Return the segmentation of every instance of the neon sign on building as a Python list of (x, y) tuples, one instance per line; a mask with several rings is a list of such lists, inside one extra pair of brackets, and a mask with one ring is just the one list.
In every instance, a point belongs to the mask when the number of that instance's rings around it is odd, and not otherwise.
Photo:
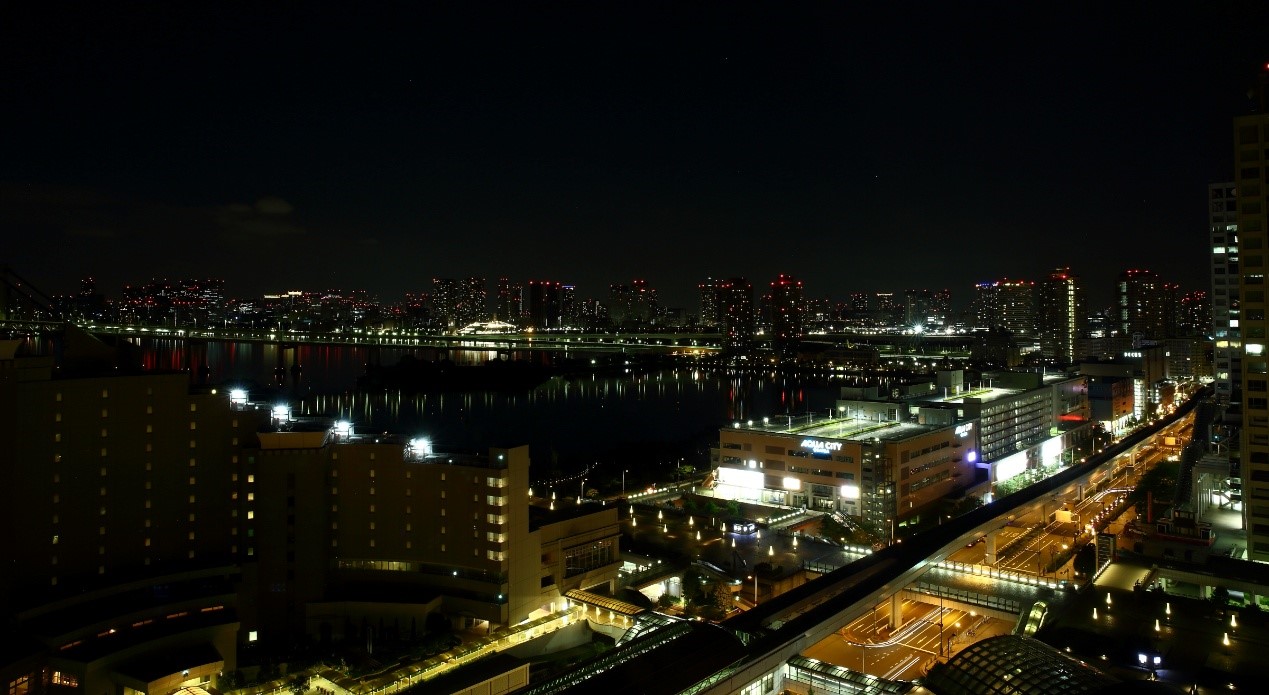
[(812, 439), (803, 439), (800, 445), (803, 448), (809, 449), (817, 453), (826, 453), (839, 450), (843, 447), (841, 442), (831, 442)]

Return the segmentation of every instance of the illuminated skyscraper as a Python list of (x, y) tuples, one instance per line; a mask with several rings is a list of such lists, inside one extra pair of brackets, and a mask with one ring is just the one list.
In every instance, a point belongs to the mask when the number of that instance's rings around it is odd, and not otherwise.
[(582, 308), (576, 294), (576, 289), (574, 285), (570, 284), (561, 285), (560, 293), (562, 324), (565, 327), (576, 327), (582, 324)]
[(891, 292), (877, 292), (875, 296), (875, 301), (873, 307), (878, 322), (882, 325), (896, 325), (902, 321), (904, 307), (902, 302)]
[(644, 326), (653, 323), (657, 315), (658, 303), (656, 290), (648, 286), (646, 280), (636, 279), (628, 285), (615, 284), (610, 286), (610, 296), (608, 304), (609, 316), (615, 326)]
[(703, 327), (716, 327), (720, 326), (722, 308), (721, 301), (721, 288), (723, 281), (712, 278), (708, 278), (698, 284), (698, 289), (700, 305), (700, 313), (699, 324)]
[(1068, 365), (1075, 361), (1075, 341), (1083, 333), (1086, 321), (1086, 309), (1083, 289), (1078, 277), (1071, 273), (1069, 268), (1062, 268), (1051, 273), (1037, 288), (1036, 330), (1043, 356)]
[(1173, 310), (1168, 301), (1169, 293), (1175, 294), (1174, 287), (1163, 282), (1152, 270), (1130, 269), (1121, 273), (1117, 286), (1117, 308), (1118, 330), (1125, 335), (1139, 334), (1146, 339), (1160, 339), (1168, 337), (1169, 313)]
[(1213, 364), (1215, 390), (1218, 400), (1225, 403), (1241, 403), (1241, 369), (1242, 361), (1239, 319), (1239, 269), (1236, 183), (1232, 182), (1212, 183), (1208, 186), (1209, 216), (1209, 231), (1212, 255), (1211, 333), (1214, 345)]
[(519, 283), (514, 283), (506, 277), (498, 279), (495, 313), (500, 320), (513, 323), (521, 321), (524, 313), (523, 286)]
[(771, 283), (771, 318), (773, 343), (779, 352), (788, 352), (794, 350), (803, 336), (805, 311), (802, 282), (790, 275), (780, 274), (776, 280)]
[(948, 322), (950, 310), (950, 290), (932, 291), (928, 289), (912, 289), (904, 292), (904, 328), (911, 328), (920, 327), (924, 330), (930, 330), (940, 328)]
[(487, 303), (487, 291), (485, 278), (472, 278), (463, 279), (434, 278), (431, 296), (433, 302), (435, 314), (444, 321), (446, 325), (460, 328), (474, 322), (486, 320), (488, 316)]
[(755, 318), (753, 290), (752, 284), (746, 279), (738, 277), (722, 281), (719, 288), (721, 312), (720, 317), (724, 335), (724, 347), (729, 351), (742, 351), (750, 347), (755, 333)]
[(1201, 290), (1196, 290), (1182, 294), (1179, 301), (1175, 335), (1184, 337), (1203, 336), (1207, 335), (1211, 327), (1211, 305), (1207, 291)]
[(980, 283), (975, 286), (976, 293), (974, 303), (976, 327), (986, 329), (1001, 327), (1018, 336), (1030, 336), (1034, 334), (1035, 325), (1034, 282), (1004, 279), (999, 281)]
[(1247, 531), (1250, 560), (1269, 561), (1269, 354), (1266, 350), (1269, 323), (1266, 319), (1265, 283), (1266, 256), (1269, 252), (1269, 208), (1266, 204), (1266, 184), (1269, 180), (1269, 166), (1263, 153), (1269, 148), (1269, 111), (1266, 97), (1269, 68), (1268, 62), (1261, 68), (1254, 112), (1234, 119), (1234, 141), (1237, 242), (1240, 258), (1240, 301), (1237, 318), (1231, 306), (1230, 325), (1237, 321), (1243, 341), (1242, 373), (1243, 423), (1241, 434), (1241, 476), (1243, 483), (1244, 526)]

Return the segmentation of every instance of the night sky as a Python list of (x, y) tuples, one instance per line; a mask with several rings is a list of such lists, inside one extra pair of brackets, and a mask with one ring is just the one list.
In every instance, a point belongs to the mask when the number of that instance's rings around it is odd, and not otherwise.
[(0, 126), (0, 224), (4, 262), (48, 293), (70, 292), (80, 276), (95, 275), (106, 294), (151, 277), (222, 277), (239, 297), (287, 289), (369, 289), (388, 302), (439, 277), (550, 279), (575, 283), (581, 297), (607, 298), (607, 284), (644, 277), (671, 304), (696, 312), (695, 284), (702, 278), (742, 275), (763, 286), (783, 271), (804, 280), (809, 295), (843, 298), (847, 292), (950, 287), (961, 305), (977, 280), (1038, 277), (1052, 267), (1070, 264), (1100, 303), (1109, 300), (1116, 273), (1127, 267), (1149, 267), (1188, 289), (1208, 288), (1206, 184), (1232, 177), (1232, 118), (1249, 110), (1248, 90), (1269, 54), (1269, 3), (1053, 3), (1036, 10), (1033, 3), (400, 3), (388, 9), (329, 3), (93, 3), (48, 9), (48, 3), (15, 2), (0, 9)]

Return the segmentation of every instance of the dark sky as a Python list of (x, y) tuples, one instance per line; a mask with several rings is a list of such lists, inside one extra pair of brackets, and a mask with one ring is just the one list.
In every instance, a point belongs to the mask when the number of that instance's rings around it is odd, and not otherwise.
[(1109, 298), (1116, 273), (1127, 267), (1150, 267), (1187, 288), (1207, 288), (1205, 184), (1231, 177), (1232, 116), (1248, 111), (1247, 90), (1269, 54), (1269, 3), (946, 3), (401, 3), (374, 10), (369, 3), (89, 3), (69, 8), (17, 2), (0, 9), (1, 260), (51, 294), (70, 291), (79, 276), (94, 275), (107, 293), (150, 277), (222, 276), (235, 296), (287, 289), (365, 288), (390, 301), (436, 277), (484, 276), (572, 281), (582, 296), (605, 298), (607, 284), (645, 277), (671, 303), (696, 311), (695, 283), (704, 277), (743, 275), (763, 286), (783, 271), (804, 280), (810, 295), (843, 297), (847, 292), (950, 287), (959, 305), (977, 280), (1038, 277), (1049, 268), (1070, 264), (1100, 302)]

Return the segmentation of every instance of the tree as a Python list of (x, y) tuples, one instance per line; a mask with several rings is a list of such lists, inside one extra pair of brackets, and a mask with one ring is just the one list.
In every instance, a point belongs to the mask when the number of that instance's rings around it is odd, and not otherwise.
[(950, 511), (953, 516), (959, 516), (979, 508), (983, 506), (983, 501), (979, 496), (969, 495), (962, 498), (955, 503)]
[(720, 581), (715, 583), (713, 590), (711, 604), (725, 612), (729, 610), (734, 602), (734, 596), (731, 590), (730, 585), (726, 582)]
[(690, 567), (683, 573), (682, 584), (682, 593), (685, 600), (691, 603), (698, 603), (705, 599), (705, 593), (702, 585), (704, 577), (701, 572), (694, 567)]
[(1228, 605), (1230, 598), (1229, 590), (1223, 586), (1217, 586), (1213, 588), (1211, 597), (1212, 601), (1221, 606)]

